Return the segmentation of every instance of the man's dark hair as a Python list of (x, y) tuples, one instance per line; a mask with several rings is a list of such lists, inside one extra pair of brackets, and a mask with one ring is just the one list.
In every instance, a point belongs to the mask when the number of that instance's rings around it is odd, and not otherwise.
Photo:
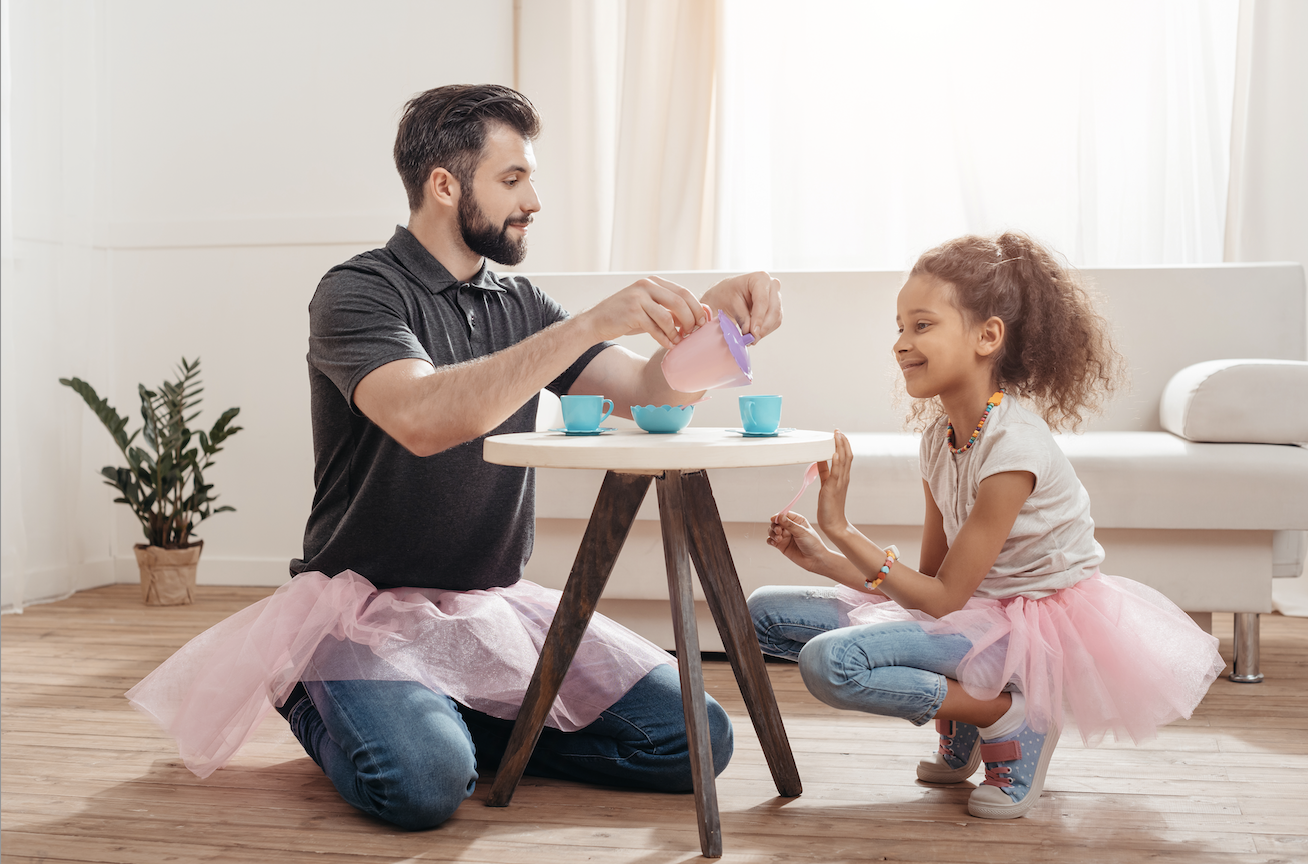
[(467, 187), (480, 160), (488, 133), (497, 125), (503, 124), (518, 132), (527, 140), (533, 140), (540, 133), (540, 118), (531, 102), (519, 92), (505, 86), (489, 84), (485, 85), (449, 85), (431, 89), (416, 96), (407, 103), (400, 121), (394, 148), (395, 163), (405, 187), (411, 210), (417, 210), (422, 206), (425, 184), (434, 168), (442, 167), (449, 171), (461, 185)]

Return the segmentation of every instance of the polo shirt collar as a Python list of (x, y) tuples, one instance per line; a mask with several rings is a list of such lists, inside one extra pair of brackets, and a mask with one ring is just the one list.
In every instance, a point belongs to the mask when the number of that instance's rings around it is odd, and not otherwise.
[(503, 292), (507, 290), (497, 284), (493, 274), (488, 270), (485, 258), (476, 274), (466, 283), (460, 283), (421, 243), (406, 227), (397, 225), (395, 233), (385, 246), (413, 276), (432, 294), (439, 294), (451, 287), (464, 284), (486, 291)]

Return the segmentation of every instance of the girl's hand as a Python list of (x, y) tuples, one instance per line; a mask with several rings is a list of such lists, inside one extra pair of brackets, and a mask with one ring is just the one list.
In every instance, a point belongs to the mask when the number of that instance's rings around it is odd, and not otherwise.
[(803, 516), (792, 512), (786, 511), (772, 517), (767, 542), (794, 563), (806, 570), (824, 575), (823, 561), (832, 553)]
[(842, 532), (849, 526), (845, 511), (852, 461), (852, 450), (848, 438), (837, 429), (834, 434), (835, 451), (831, 463), (819, 463), (819, 476), (822, 484), (818, 502), (817, 519), (819, 526), (830, 535), (837, 532)]

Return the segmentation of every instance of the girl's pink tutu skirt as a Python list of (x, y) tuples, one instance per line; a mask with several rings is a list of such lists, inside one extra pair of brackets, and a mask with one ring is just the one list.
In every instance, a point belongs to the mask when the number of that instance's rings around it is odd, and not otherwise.
[(1045, 598), (973, 598), (960, 610), (938, 619), (887, 600), (868, 602), (868, 595), (842, 587), (837, 594), (851, 625), (917, 620), (927, 632), (963, 634), (974, 646), (960, 664), (956, 678), (968, 693), (979, 699), (994, 699), (1010, 683), (1025, 695), (1028, 720), (1037, 731), (1046, 731), (1053, 722), (1063, 726), (1064, 705), (1072, 713), (1085, 744), (1098, 743), (1110, 730), (1118, 740), (1142, 741), (1154, 736), (1158, 727), (1179, 718), (1189, 718), (1225, 664), (1218, 652), (1218, 640), (1200, 629), (1189, 616), (1156, 590), (1126, 578), (1097, 574)]
[[(475, 710), (503, 719), (516, 719), (561, 593), (524, 580), (507, 588), (467, 591), (381, 589), (349, 570), (331, 579), (320, 573), (301, 573), (271, 595), (198, 635), (126, 694), (133, 705), (154, 719), (173, 738), (187, 767), (203, 779), (229, 761), (275, 704), (281, 705), (298, 680), (406, 680), (419, 682)], [(602, 615), (594, 614), (546, 723), (567, 733), (589, 725), (657, 665), (674, 663), (667, 652)]]

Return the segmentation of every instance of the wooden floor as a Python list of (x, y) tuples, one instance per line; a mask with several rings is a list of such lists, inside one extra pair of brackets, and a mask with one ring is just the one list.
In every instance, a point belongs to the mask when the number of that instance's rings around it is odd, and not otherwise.
[[(203, 782), (183, 768), (170, 741), (128, 705), (121, 694), (195, 633), (268, 593), (265, 589), (206, 588), (193, 607), (145, 608), (135, 586), (108, 586), (2, 618), (2, 723), (0, 859), (8, 862), (322, 862), (326, 864), (421, 861), (656, 864), (700, 859), (691, 797), (617, 791), (525, 778), (508, 809), (485, 808), (486, 780), (444, 827), (404, 834), (345, 805), (274, 713), (230, 766)], [(808, 696), (792, 664), (769, 665), (806, 791), (797, 799), (778, 799), (727, 664), (706, 662), (706, 685), (736, 721), (736, 756), (718, 782), (725, 862), (945, 861), (1230, 862), (1308, 861), (1308, 620), (1267, 615), (1262, 624), (1264, 684), (1241, 686), (1220, 678), (1191, 720), (1171, 725), (1149, 744), (1084, 748), (1074, 730), (1068, 730), (1052, 760), (1045, 794), (1026, 818), (990, 823), (967, 816), (965, 802), (972, 783), (936, 788), (914, 781), (915, 762), (934, 748), (934, 732), (898, 721), (831, 710)], [(1217, 615), (1215, 625), (1229, 661), (1231, 617)]]

